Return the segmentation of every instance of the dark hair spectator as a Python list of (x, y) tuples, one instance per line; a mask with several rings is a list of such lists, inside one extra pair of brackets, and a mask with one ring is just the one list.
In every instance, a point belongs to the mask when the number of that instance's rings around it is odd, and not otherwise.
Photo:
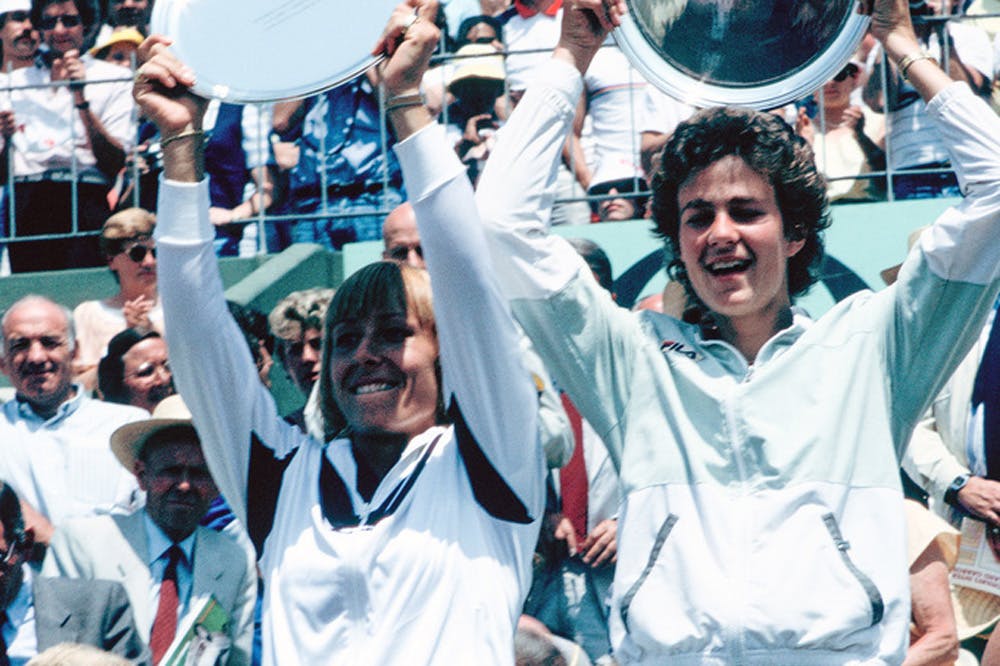
[(611, 262), (604, 250), (591, 239), (575, 238), (567, 238), (568, 242), (587, 263), (601, 287), (610, 292), (613, 292), (613, 276)]
[(272, 357), (274, 349), (275, 341), (270, 332), (267, 316), (251, 307), (242, 305), (233, 301), (227, 301), (227, 307), (243, 335), (259, 373), (261, 380), (266, 386), (270, 386), (269, 374), (273, 361)]
[(67, 2), (73, 2), (80, 17), (86, 33), (93, 26), (97, 18), (96, 6), (89, 0), (33, 0), (31, 10), (31, 19), (33, 24), (37, 27), (41, 25), (42, 21), (42, 13), (47, 6), (55, 4), (63, 4)]
[[(107, 352), (98, 365), (98, 386), (101, 396), (105, 401), (136, 406), (151, 411), (159, 401), (174, 393), (171, 373), (166, 362), (166, 348), (158, 331), (140, 328), (128, 328), (112, 338), (108, 345)], [(139, 344), (152, 338), (162, 341), (152, 351), (159, 357), (154, 360), (135, 359), (131, 362), (125, 357)], [(138, 366), (130, 370), (129, 365)]]
[(0, 523), (3, 527), (4, 538), (9, 548), (13, 548), (13, 544), (23, 542), (25, 538), (25, 529), (20, 500), (12, 488), (4, 482), (0, 481)]
[[(456, 33), (456, 49), (471, 43), (479, 43), (490, 44), (495, 42), (503, 43), (503, 27), (500, 21), (493, 17), (485, 15), (480, 15), (467, 18), (461, 22)], [(479, 26), (483, 26), (473, 35), (469, 33)]]

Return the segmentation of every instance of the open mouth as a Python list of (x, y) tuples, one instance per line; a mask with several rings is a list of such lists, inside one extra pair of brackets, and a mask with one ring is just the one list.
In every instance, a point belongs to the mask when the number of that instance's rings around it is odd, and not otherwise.
[(380, 382), (376, 383), (366, 383), (353, 387), (352, 392), (356, 395), (368, 395), (388, 391), (395, 389), (397, 385), (393, 383)]
[(740, 273), (748, 270), (753, 263), (751, 259), (726, 259), (728, 260), (718, 261), (708, 264), (704, 264), (704, 268), (711, 274), (715, 276), (725, 276)]

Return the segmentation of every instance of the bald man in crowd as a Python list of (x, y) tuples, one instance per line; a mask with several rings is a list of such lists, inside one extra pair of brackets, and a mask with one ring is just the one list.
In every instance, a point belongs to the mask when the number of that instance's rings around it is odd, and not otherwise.
[(138, 488), (134, 477), (121, 468), (108, 447), (110, 434), (125, 423), (148, 418), (148, 412), (132, 406), (111, 404), (89, 398), (81, 385), (72, 383), (72, 362), (76, 349), (72, 317), (66, 308), (42, 296), (30, 295), (15, 302), (0, 318), (0, 368), (15, 389), (15, 399), (4, 404), (0, 413), (0, 478), (10, 484), (25, 505), (25, 523), (33, 529), (37, 543), (48, 543), (53, 526), (68, 518), (135, 509), (138, 505)]
[(414, 211), (410, 203), (406, 202), (393, 209), (384, 221), (382, 228), (382, 236), (384, 248), (382, 255), (383, 259), (399, 261), (417, 268), (425, 268)]

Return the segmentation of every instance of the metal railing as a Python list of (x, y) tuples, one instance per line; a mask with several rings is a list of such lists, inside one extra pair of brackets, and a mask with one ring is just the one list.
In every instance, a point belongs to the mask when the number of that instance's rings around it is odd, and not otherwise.
[[(325, 135), (321, 134), (319, 148), (320, 207), (318, 212), (309, 214), (275, 212), (277, 207), (267, 210), (259, 209), (254, 217), (238, 220), (246, 229), (252, 229), (253, 253), (266, 253), (267, 227), (276, 223), (312, 220), (352, 218), (372, 213), (344, 212), (326, 212), (329, 201), (329, 183), (327, 179)], [(6, 224), (0, 230), (0, 242), (7, 244), (70, 237), (92, 236), (100, 232), (80, 230), (78, 215), (78, 179), (81, 169), (74, 149), (69, 167), (73, 182), (71, 192), (73, 213), (68, 233), (31, 236), (19, 234), (14, 186), (19, 177), (14, 172), (14, 152), (8, 149), (5, 200), (2, 210), (6, 213)], [(892, 181), (895, 176), (910, 173), (927, 173), (927, 171), (892, 170), (892, 147), (887, 127), (886, 137), (887, 169), (849, 176), (835, 176), (829, 180), (860, 179), (885, 179), (890, 185), (886, 189), (886, 200), (893, 201)], [(133, 145), (127, 163), (128, 174), (119, 177), (128, 177), (134, 185), (127, 205), (138, 205), (142, 195), (140, 178), (142, 147)], [(932, 24), (938, 30), (943, 30), (949, 21), (971, 21), (1000, 18), (1000, 14), (987, 14), (980, 16), (929, 17), (917, 20)], [(619, 195), (589, 195), (578, 185), (571, 193), (560, 197), (556, 203), (597, 202)], [(633, 131), (632, 145), (624, 149), (639, 158), (638, 101), (634, 93), (629, 100)], [(390, 135), (387, 129), (384, 91), (378, 90), (381, 126), (380, 140), (383, 156), (389, 149)], [(6, 84), (0, 88), (0, 108), (10, 108), (12, 96), (19, 91), (41, 86), (12, 86), (8, 76)], [(383, 169), (381, 209), (374, 214), (385, 215), (390, 211), (385, 197), (390, 185), (388, 171)], [(441, 52), (435, 56), (435, 63), (444, 65), (458, 62), (464, 57), (453, 53)], [(87, 81), (87, 88), (132, 80), (127, 73), (122, 78)], [(942, 38), (943, 66), (947, 67), (952, 41)], [(888, 89), (886, 78), (889, 68), (883, 65), (881, 86), (884, 100)], [(271, 128), (259, 126), (260, 142), (267, 142)], [(441, 122), (449, 123), (448, 104), (442, 104)], [(133, 110), (132, 126), (135, 137), (138, 129), (138, 118)], [(67, 123), (72, 129), (71, 140), (75, 142), (79, 137), (75, 135), (76, 121)], [(59, 81), (46, 86), (52, 88), (69, 86), (69, 82)], [(819, 91), (818, 113), (823, 114), (822, 90)], [(271, 146), (261, 143), (259, 149), (269, 151)], [(544, 52), (548, 50), (516, 52), (520, 54)], [(32, 119), (20, 118), (20, 123), (30, 123)], [(824, 115), (820, 115), (816, 122), (825, 123)], [(649, 192), (641, 192), (630, 196), (645, 196)], [(498, 52), (500, 56), (506, 57), (512, 53)], [(442, 81), (446, 91), (448, 81)]]

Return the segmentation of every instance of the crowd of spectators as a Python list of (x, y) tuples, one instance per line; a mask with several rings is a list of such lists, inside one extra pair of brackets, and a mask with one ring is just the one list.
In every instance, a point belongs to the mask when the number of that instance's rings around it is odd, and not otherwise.
[[(407, 306), (414, 307), (411, 269), (424, 274), (423, 247), (394, 146), (403, 140), (387, 123), (377, 80), (371, 72), (303, 101), (243, 106), (212, 101), (205, 110), (205, 165), (216, 256), (246, 255), (252, 242), (272, 253), (306, 241), (337, 251), (347, 243), (382, 239), (398, 280), (368, 269), (354, 303), (323, 287), (289, 293), (267, 314), (229, 303), (263, 386), (238, 386), (230, 396), (210, 396), (219, 386), (197, 386), (198, 405), (185, 406), (175, 387), (157, 278), (156, 205), (166, 140), (154, 119), (141, 117), (131, 95), (137, 48), (148, 33), (150, 0), (0, 0), (1, 112), (3, 195), (0, 218), (7, 268), (12, 273), (107, 266), (118, 285), (117, 293), (67, 309), (48, 296), (30, 295), (9, 306), (0, 319), (0, 366), (15, 394), (0, 407), (0, 663), (20, 664), (60, 643), (84, 643), (139, 663), (159, 663), (179, 647), (225, 655), (225, 664), (261, 663), (259, 612), (269, 598), (255, 563), (269, 540), (290, 538), (274, 525), (252, 524), (256, 489), (239, 465), (262, 473), (260, 489), (283, 475), (306, 433), (326, 442), (351, 431), (328, 411), (333, 388), (324, 368), (331, 301), (349, 321), (353, 310), (379, 302), (376, 289), (405, 288)], [(553, 383), (520, 330), (520, 357), (536, 381), (539, 436), (545, 444), (544, 516), (531, 570), (534, 577), (514, 643), (518, 664), (613, 663), (609, 630), (621, 488), (602, 436)], [(1000, 362), (995, 306), (973, 350), (919, 427), (902, 466), (926, 507), (907, 507), (913, 628), (907, 664), (954, 663), (960, 639), (986, 663), (1000, 663), (1000, 643), (989, 636), (1000, 614), (1000, 596), (949, 585), (965, 516), (986, 522), (985, 541), (1000, 560), (1000, 487), (991, 477), (989, 455), (968, 448), (969, 433), (987, 445), (1000, 430), (975, 430), (967, 421), (994, 386), (976, 375), (981, 364)], [(959, 177), (915, 87), (868, 39), (850, 62), (810, 97), (775, 111), (811, 149), (833, 203), (961, 195)], [(474, 186), (478, 183), (502, 128), (558, 42), (563, 0), (450, 0), (438, 17), (445, 36), (421, 87), (429, 109)], [(558, 189), (552, 224), (584, 224), (652, 217), (648, 202), (661, 151), (677, 125), (696, 111), (647, 85), (609, 37), (583, 76), (583, 90), (554, 174)], [(952, 79), (967, 83), (975, 95), (995, 102), (1000, 53), (1000, 24), (964, 16), (1000, 11), (991, 0), (911, 0), (917, 37)], [(248, 416), (226, 404), (267, 393), (273, 355), (299, 394), (299, 407), (281, 417), (296, 430), (262, 461), (261, 433), (275, 433), (257, 411)], [(253, 440), (248, 459), (233, 458), (233, 478), (212, 479), (202, 446), (225, 437)], [(594, 242), (571, 240), (602, 288), (614, 299), (611, 262)], [(215, 400), (227, 412), (211, 435), (195, 431), (191, 415)], [(237, 377), (243, 348), (216, 359), (220, 376)], [(212, 613), (223, 620), (202, 636), (192, 626)], [(697, 302), (667, 292), (680, 316)], [(220, 495), (220, 487), (244, 502), (233, 511)], [(90, 619), (58, 628), (58, 613)], [(450, 342), (430, 321), (433, 346)], [(189, 346), (198, 334), (193, 320), (185, 323)], [(472, 488), (477, 503), (492, 502)]]
[[(68, 0), (61, 2), (5, 0), (0, 4), (3, 82), (12, 89), (0, 104), (0, 175), (7, 184), (0, 210), (0, 236), (9, 239), (0, 273), (103, 266), (97, 233), (108, 213), (134, 206), (154, 210), (162, 149), (155, 127), (136, 114), (127, 87), (136, 47), (148, 31), (151, 0)], [(392, 149), (393, 131), (383, 133), (384, 113), (370, 72), (337, 88), (300, 101), (245, 106), (214, 102), (206, 118), (217, 254), (229, 256), (281, 251), (294, 242), (313, 242), (337, 250), (346, 242), (378, 240), (380, 219), (407, 198)], [(958, 194), (953, 172), (912, 88), (893, 68), (882, 73), (882, 51), (867, 39), (852, 61), (819, 91), (779, 112), (810, 142), (830, 183), (831, 199), (839, 203)], [(421, 91), (448, 131), (474, 183), (488, 158), (494, 138), (558, 37), (563, 0), (450, 0), (438, 18), (445, 31), (434, 67), (426, 75)], [(559, 172), (554, 225), (645, 217), (644, 201), (657, 150), (668, 140), (673, 126), (694, 111), (649, 86), (610, 38), (588, 70), (585, 90)], [(931, 0), (913, 5), (920, 37), (927, 51), (947, 65), (949, 74), (988, 98), (994, 91), (998, 18), (972, 19), (991, 10), (987, 1)], [(606, 210), (601, 201), (624, 194), (634, 206)]]

